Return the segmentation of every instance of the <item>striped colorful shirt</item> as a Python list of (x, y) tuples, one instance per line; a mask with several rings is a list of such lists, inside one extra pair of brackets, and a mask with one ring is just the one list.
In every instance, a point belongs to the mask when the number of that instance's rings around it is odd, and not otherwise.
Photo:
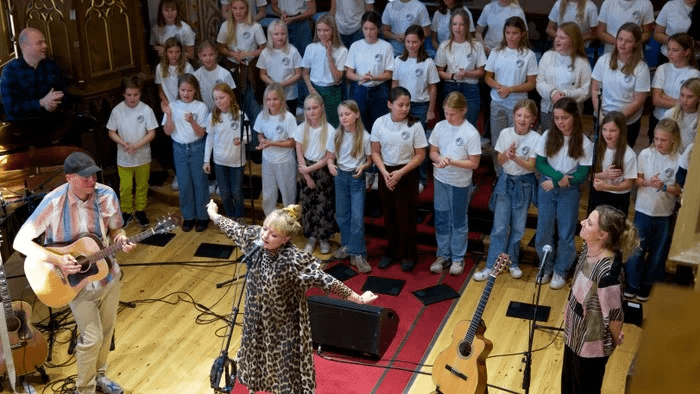
[(584, 246), (579, 258), (565, 312), (565, 344), (579, 356), (587, 358), (606, 357), (611, 356), (616, 344), (609, 327), (611, 321), (623, 321), (622, 292), (623, 275), (622, 269), (616, 278), (609, 274), (615, 259), (611, 257), (604, 257), (594, 262), (587, 262), (587, 246)]
[[(44, 245), (59, 243), (72, 243), (85, 234), (93, 234), (102, 240), (104, 246), (108, 246), (112, 242), (108, 235), (110, 230), (116, 230), (123, 227), (123, 222), (117, 196), (113, 189), (97, 182), (95, 191), (86, 201), (82, 201), (69, 191), (67, 183), (58, 187), (45, 196), (39, 205), (23, 225), (23, 230), (29, 230), (34, 239), (44, 234)], [(112, 266), (110, 272), (103, 280), (90, 283), (86, 288), (98, 288), (105, 285), (118, 276), (120, 270), (115, 258), (111, 258)]]

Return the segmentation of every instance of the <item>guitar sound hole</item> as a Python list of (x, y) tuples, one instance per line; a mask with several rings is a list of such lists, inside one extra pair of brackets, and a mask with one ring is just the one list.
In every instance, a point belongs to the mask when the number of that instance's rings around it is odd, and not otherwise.
[(467, 357), (471, 356), (472, 352), (472, 346), (469, 342), (464, 341), (459, 344), (459, 345), (458, 349), (461, 356), (466, 358)]
[(8, 332), (17, 332), (20, 328), (22, 323), (21, 322), (16, 316), (11, 317), (7, 318), (6, 323)]

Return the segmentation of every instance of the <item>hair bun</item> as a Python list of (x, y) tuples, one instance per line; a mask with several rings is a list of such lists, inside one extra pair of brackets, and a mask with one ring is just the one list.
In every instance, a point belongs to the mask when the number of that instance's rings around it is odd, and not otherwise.
[(297, 221), (301, 218), (301, 206), (297, 204), (293, 205), (290, 205), (282, 209), (284, 213), (288, 215)]

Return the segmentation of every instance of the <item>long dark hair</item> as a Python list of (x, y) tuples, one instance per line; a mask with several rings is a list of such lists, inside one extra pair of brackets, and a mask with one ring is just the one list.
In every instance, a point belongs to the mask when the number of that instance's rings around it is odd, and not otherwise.
[[(624, 158), (627, 146), (627, 119), (623, 113), (617, 111), (613, 111), (606, 114), (601, 124), (603, 126), (608, 123), (612, 122), (619, 128), (619, 137), (615, 148), (615, 152), (612, 164), (619, 169), (623, 169), (624, 163)], [(596, 150), (596, 161), (594, 167), (594, 173), (603, 172), (602, 164), (605, 152), (607, 148), (607, 144), (603, 138), (599, 138)]]
[[(584, 156), (583, 141), (583, 129), (580, 110), (576, 100), (570, 97), (565, 97), (554, 103), (553, 110), (560, 109), (573, 116), (574, 120), (574, 124), (569, 141), (568, 152), (568, 156), (574, 159), (580, 158)], [(554, 121), (549, 131), (545, 147), (545, 153), (547, 157), (552, 157), (560, 150), (564, 143), (564, 136), (561, 130), (556, 125)]]
[[(392, 88), (389, 92), (388, 97), (388, 101), (392, 103), (399, 98), (403, 96), (407, 96), (410, 101), (411, 97), (410, 93), (405, 87), (397, 86)], [(416, 123), (419, 119), (409, 113), (406, 119), (409, 127)]]
[[(411, 25), (405, 30), (404, 38), (411, 34), (417, 35), (420, 40), (421, 40), (421, 44), (418, 50), (417, 59), (418, 63), (425, 61), (429, 57), (427, 53), (423, 44), (425, 39), (425, 34), (422, 27), (415, 25)], [(402, 61), (406, 61), (409, 55), (407, 48), (404, 46), (403, 53), (399, 57)]]

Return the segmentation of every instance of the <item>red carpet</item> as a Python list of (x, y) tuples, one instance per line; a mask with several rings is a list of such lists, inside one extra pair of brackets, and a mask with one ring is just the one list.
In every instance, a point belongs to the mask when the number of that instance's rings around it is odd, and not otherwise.
[[(403, 272), (397, 263), (385, 270), (375, 268), (386, 241), (380, 239), (370, 238), (368, 242), (368, 254), (373, 270), (369, 275), (405, 280), (406, 282), (399, 296), (380, 295), (373, 305), (394, 309), (400, 318), (396, 336), (380, 360), (376, 361), (362, 358), (352, 359), (372, 366), (350, 364), (327, 360), (315, 354), (315, 362), (317, 385), (317, 393), (356, 393), (360, 394), (373, 393), (399, 393), (404, 389), (413, 375), (412, 372), (388, 369), (383, 366), (399, 367), (411, 370), (417, 369), (414, 364), (420, 361), (451, 307), (458, 299), (448, 300), (425, 306), (411, 292), (443, 283), (461, 294), (467, 278), (473, 266), (473, 262), (467, 256), (464, 273), (458, 276), (450, 275), (446, 272), (441, 275), (432, 274), (428, 268), (435, 258), (435, 246), (418, 245), (419, 262), (411, 273)], [(359, 294), (368, 274), (359, 274), (344, 282)], [(233, 394), (243, 394), (248, 393), (238, 381)], [(317, 289), (311, 289), (307, 295), (319, 295), (323, 293)], [(323, 352), (324, 355), (347, 358), (347, 356)], [(328, 268), (336, 264), (348, 264), (347, 260), (332, 264)]]

